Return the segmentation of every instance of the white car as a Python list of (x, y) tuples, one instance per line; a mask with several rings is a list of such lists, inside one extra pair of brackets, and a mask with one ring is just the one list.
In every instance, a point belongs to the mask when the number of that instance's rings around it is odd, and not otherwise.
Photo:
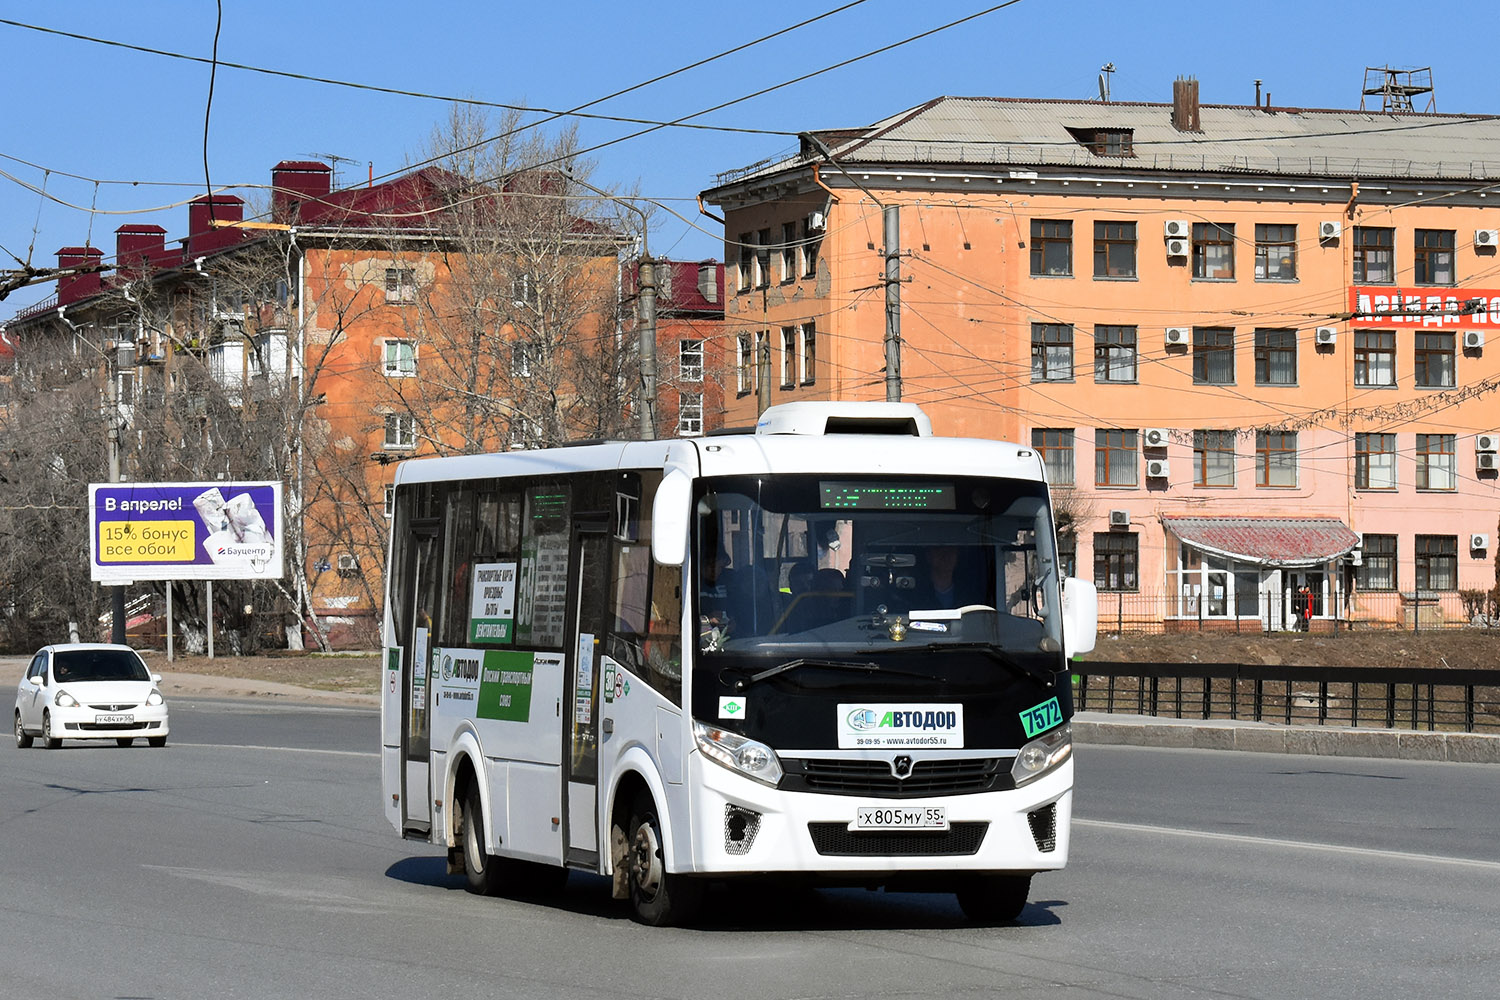
[(37, 651), (17, 688), (15, 714), (16, 746), (26, 749), (38, 736), (47, 749), (59, 747), (63, 739), (114, 739), (121, 746), (130, 746), (136, 737), (145, 737), (152, 747), (165, 746), (169, 732), (167, 707), (159, 686), (161, 675), (152, 674), (136, 651), (125, 645), (82, 643), (50, 645)]

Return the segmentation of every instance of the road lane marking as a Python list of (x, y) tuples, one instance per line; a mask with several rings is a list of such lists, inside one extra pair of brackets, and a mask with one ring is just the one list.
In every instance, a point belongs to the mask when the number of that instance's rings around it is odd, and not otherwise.
[(1500, 862), (1447, 856), (1442, 856), (1273, 838), (1097, 820), (1080, 819), (1075, 817), (1072, 821), (1074, 825), (1126, 832), (1158, 834), (1245, 844), (1255, 846), (1300, 849), (1390, 860), (1411, 861), (1479, 868), (1500, 872)]
[(358, 757), (381, 757), (379, 753), (364, 751), (348, 751), (312, 748), (260, 745), (216, 744), (173, 742), (170, 746), (181, 747), (276, 751)]

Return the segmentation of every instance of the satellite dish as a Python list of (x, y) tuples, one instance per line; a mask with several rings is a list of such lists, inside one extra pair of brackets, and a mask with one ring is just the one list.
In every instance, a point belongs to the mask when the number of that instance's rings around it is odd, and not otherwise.
[(1108, 90), (1104, 74), (1100, 73), (1098, 77), (1098, 89), (1101, 102), (1108, 102), (1109, 98), (1108, 94)]

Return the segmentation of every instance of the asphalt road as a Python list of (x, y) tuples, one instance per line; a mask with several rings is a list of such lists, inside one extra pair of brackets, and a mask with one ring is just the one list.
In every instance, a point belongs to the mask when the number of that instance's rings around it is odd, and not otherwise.
[(844, 890), (797, 894), (715, 891), (706, 923), (694, 929), (648, 930), (629, 921), (600, 878), (573, 875), (564, 893), (544, 902), (483, 899), (466, 894), (431, 847), (400, 841), (382, 818), (377, 772), (378, 719), (370, 712), (180, 699), (173, 702), (173, 736), (167, 749), (70, 743), (58, 751), (0, 748), (0, 998), (406, 997), (645, 998), (1027, 997), (1070, 998), (1494, 997), (1500, 959), (1494, 904), (1500, 890), (1500, 767), (1116, 747), (1080, 747), (1073, 865), (1037, 880), (1019, 926), (968, 926), (951, 898)]

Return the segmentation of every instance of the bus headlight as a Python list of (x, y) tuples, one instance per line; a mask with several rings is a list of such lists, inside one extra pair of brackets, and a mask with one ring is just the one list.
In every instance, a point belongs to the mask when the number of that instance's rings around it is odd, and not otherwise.
[(701, 753), (723, 766), (752, 779), (774, 787), (784, 774), (776, 753), (764, 744), (724, 729), (694, 720), (693, 729), (696, 744)]
[(1071, 725), (1065, 724), (1027, 743), (1020, 750), (1011, 769), (1014, 782), (1018, 788), (1050, 772), (1069, 758), (1071, 754)]

